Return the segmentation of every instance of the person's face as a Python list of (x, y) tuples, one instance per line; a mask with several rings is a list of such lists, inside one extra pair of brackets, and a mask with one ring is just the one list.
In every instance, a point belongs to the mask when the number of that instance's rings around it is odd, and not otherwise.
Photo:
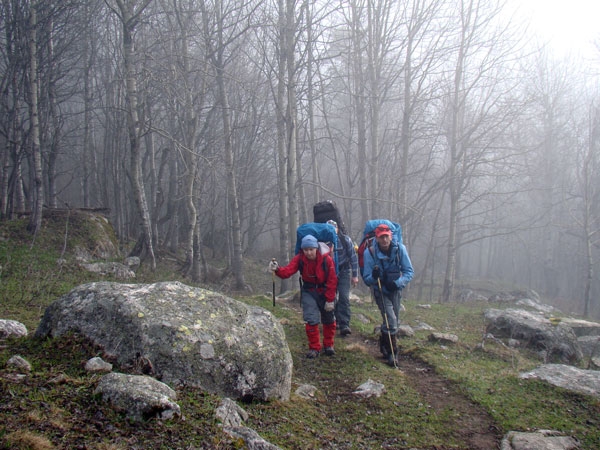
[(383, 234), (376, 238), (379, 247), (382, 251), (386, 251), (389, 249), (391, 242), (391, 236), (387, 234)]
[(310, 260), (315, 260), (316, 258), (317, 249), (315, 248), (304, 248), (303, 251), (305, 256)]

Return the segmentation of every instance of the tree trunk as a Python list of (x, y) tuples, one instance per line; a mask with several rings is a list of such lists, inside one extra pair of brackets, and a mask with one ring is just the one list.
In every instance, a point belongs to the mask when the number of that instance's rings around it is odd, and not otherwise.
[[(277, 120), (277, 144), (279, 207), (279, 261), (285, 263), (289, 260), (291, 253), (290, 235), (288, 223), (288, 210), (289, 206), (288, 197), (292, 194), (288, 191), (287, 172), (286, 134), (285, 119), (286, 104), (285, 97), (285, 76), (286, 72), (285, 43), (285, 5), (284, 0), (278, 0), (279, 36), (278, 46), (279, 50), (278, 61), (278, 72), (276, 96)], [(281, 281), (280, 287), (282, 292), (288, 290), (290, 282), (286, 279)]]
[(314, 188), (313, 187), (312, 203), (315, 204), (320, 200), (322, 191), (320, 184), (319, 164), (317, 164), (316, 149), (316, 140), (314, 118), (314, 88), (313, 69), (314, 63), (312, 29), (312, 12), (311, 8), (312, 2), (305, 1), (306, 16), (307, 42), (307, 104), (308, 124), (309, 128), (308, 133), (308, 137), (310, 152), (310, 159), (312, 180)]
[(229, 200), (229, 212), (231, 216), (231, 233), (233, 248), (232, 263), (232, 267), (235, 283), (237, 289), (246, 289), (243, 267), (243, 254), (241, 234), (241, 225), (240, 220), (234, 158), (231, 137), (231, 129), (229, 111), (229, 106), (224, 84), (223, 71), (218, 68), (218, 72), (217, 81), (219, 88), (220, 101), (223, 109), (222, 113), (222, 117), (224, 133), (224, 147), (227, 183), (227, 188)]
[(42, 163), (40, 143), (40, 134), (38, 104), (38, 99), (39, 83), (37, 65), (37, 22), (36, 3), (30, 4), (29, 43), (30, 56), (29, 79), (30, 118), (31, 136), (31, 143), (33, 167), (33, 174), (34, 172), (31, 212), (28, 228), (34, 235), (40, 230), (42, 222), (43, 200), (44, 202), (43, 187), (43, 178)]
[(246, 285), (244, 277), (243, 256), (239, 202), (237, 188), (231, 125), (229, 103), (225, 83), (225, 70), (223, 33), (224, 19), (220, 14), (221, 8), (215, 8), (217, 16), (218, 38), (217, 48), (214, 53), (213, 60), (214, 67), (216, 71), (216, 76), (218, 101), (221, 106), (221, 116), (223, 127), (224, 151), (224, 157), (227, 185), (228, 209), (231, 222), (231, 239), (232, 245), (231, 266), (235, 281), (235, 288), (241, 290), (246, 289)]
[(287, 138), (287, 180), (288, 202), (289, 206), (288, 215), (289, 220), (288, 224), (290, 237), (294, 235), (298, 226), (298, 211), (297, 194), (298, 190), (296, 169), (297, 161), (297, 116), (296, 93), (295, 70), (296, 66), (295, 61), (295, 7), (295, 0), (287, 0), (286, 13), (285, 44), (286, 63), (287, 71), (287, 110), (286, 114)]
[(47, 192), (46, 196), (48, 204), (51, 208), (58, 208), (57, 189), (56, 183), (57, 177), (57, 163), (60, 150), (61, 119), (58, 113), (56, 86), (56, 67), (54, 45), (54, 40), (52, 18), (49, 18), (45, 28), (47, 29), (45, 49), (48, 61), (46, 74), (45, 87), (47, 90), (47, 122), (44, 128), (43, 137), (44, 146), (47, 150), (47, 154), (46, 158), (47, 162), (46, 176), (47, 182)]
[(370, 116), (370, 149), (369, 147), (370, 160), (368, 165), (371, 197), (370, 201), (371, 205), (371, 213), (375, 216), (380, 217), (386, 215), (381, 212), (379, 197), (380, 193), (379, 180), (380, 176), (379, 159), (380, 150), (379, 139), (379, 114), (380, 110), (379, 87), (379, 79), (381, 75), (378, 70), (380, 67), (378, 50), (381, 45), (374, 21), (382, 19), (373, 16), (375, 15), (374, 7), (371, 2), (367, 2), (367, 40), (366, 44), (367, 54), (367, 67), (369, 91), (368, 101)]
[(594, 180), (597, 180), (598, 175), (597, 170), (599, 169), (594, 162), (594, 159), (598, 153), (598, 144), (600, 140), (600, 109), (596, 107), (592, 106), (590, 110), (588, 139), (589, 141), (583, 157), (583, 164), (581, 169), (581, 182), (583, 194), (583, 235), (585, 240), (586, 258), (585, 262), (586, 272), (584, 291), (584, 317), (589, 317), (592, 305), (592, 286), (594, 279), (594, 255), (593, 248), (597, 240), (596, 236), (600, 233), (600, 229), (593, 227), (594, 224), (598, 225), (598, 219), (594, 220), (593, 211), (597, 205), (594, 200), (598, 195), (598, 188)]
[[(90, 57), (92, 44), (90, 31), (86, 27), (83, 46), (84, 46), (82, 58), (84, 62), (83, 73), (84, 90), (83, 91), (84, 113), (82, 155), (81, 159), (82, 171), (81, 183), (83, 199), (83, 206), (87, 208), (91, 206), (90, 193), (90, 187), (91, 181), (89, 161), (92, 152), (91, 145), (91, 109), (92, 101), (90, 96), (91, 88), (91, 72), (92, 62)], [(84, 5), (86, 18), (89, 22), (89, 6), (87, 3)]]
[(138, 100), (137, 81), (135, 71), (135, 52), (133, 38), (134, 29), (144, 8), (149, 4), (150, 0), (146, 0), (144, 5), (135, 13), (133, 3), (124, 4), (124, 0), (117, 0), (121, 15), (123, 35), (123, 59), (126, 82), (127, 114), (127, 124), (130, 146), (130, 160), (131, 182), (134, 200), (137, 208), (141, 225), (145, 253), (142, 251), (142, 259), (150, 258), (151, 270), (156, 270), (156, 260), (154, 252), (149, 210), (144, 190), (144, 184), (142, 175), (141, 152), (141, 125), (138, 112)]
[(365, 102), (365, 95), (363, 65), (362, 56), (364, 43), (360, 29), (360, 24), (363, 19), (360, 8), (352, 1), (352, 51), (353, 73), (354, 80), (353, 87), (353, 95), (355, 103), (356, 116), (358, 169), (361, 201), (361, 223), (364, 223), (371, 218), (371, 206), (369, 197), (368, 182), (370, 172), (367, 159), (367, 122)]

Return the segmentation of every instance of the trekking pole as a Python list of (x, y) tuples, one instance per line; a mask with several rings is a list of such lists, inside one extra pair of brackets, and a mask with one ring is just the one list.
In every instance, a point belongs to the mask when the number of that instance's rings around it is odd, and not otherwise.
[[(275, 290), (275, 274), (272, 270), (272, 303), (274, 309), (276, 303)], [(275, 258), (273, 258), (272, 261), (275, 261)]]
[(382, 308), (384, 312), (384, 316), (386, 323), (386, 327), (388, 331), (388, 336), (390, 345), (390, 349), (394, 363), (394, 367), (397, 369), (398, 367), (396, 362), (396, 358), (394, 353), (393, 344), (390, 331), (388, 318), (386, 308), (384, 302), (383, 294), (381, 286), (381, 282), (379, 278), (377, 278), (379, 290), (381, 294), (381, 296)]

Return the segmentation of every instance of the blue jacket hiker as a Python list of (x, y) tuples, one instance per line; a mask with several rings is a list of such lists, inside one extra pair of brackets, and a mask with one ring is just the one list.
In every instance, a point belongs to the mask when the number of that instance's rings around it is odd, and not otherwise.
[(380, 224), (375, 230), (375, 240), (372, 245), (364, 250), (364, 262), (363, 279), (366, 284), (372, 288), (375, 300), (382, 316), (383, 321), (381, 326), (380, 349), (384, 357), (389, 365), (396, 366), (397, 342), (396, 336), (398, 331), (401, 294), (402, 289), (411, 281), (414, 273), (412, 265), (405, 246), (401, 243), (393, 239), (392, 231), (387, 224)]

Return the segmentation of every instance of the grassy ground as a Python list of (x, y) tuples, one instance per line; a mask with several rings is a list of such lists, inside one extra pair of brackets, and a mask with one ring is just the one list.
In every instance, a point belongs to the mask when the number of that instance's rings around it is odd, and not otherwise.
[[(374, 330), (380, 315), (369, 299), (353, 304), (352, 336), (336, 339), (336, 357), (305, 360), (306, 340), (297, 302), (279, 299), (274, 309), (270, 295), (273, 284), (262, 263), (247, 262), (248, 282), (255, 287), (252, 295), (233, 295), (240, 300), (271, 310), (284, 326), (294, 363), (292, 393), (301, 384), (313, 384), (317, 389), (314, 398), (307, 400), (293, 394), (290, 402), (251, 403), (242, 405), (250, 416), (246, 424), (274, 444), (286, 449), (358, 449), (381, 448), (406, 449), (483, 449), (498, 448), (500, 438), (509, 430), (555, 429), (580, 439), (583, 449), (600, 449), (600, 401), (539, 382), (519, 379), (517, 374), (541, 364), (536, 356), (487, 342), (480, 346), (484, 332), (483, 309), (499, 305), (479, 304), (432, 304), (430, 309), (420, 308), (421, 301), (407, 297), (402, 321), (413, 326), (422, 321), (441, 331), (459, 335), (460, 344), (444, 346), (427, 341), (428, 331), (418, 331), (413, 337), (401, 339), (400, 371), (386, 366), (379, 357)], [(213, 414), (220, 398), (191, 388), (178, 391), (178, 401), (185, 419), (130, 423), (92, 394), (99, 377), (88, 375), (82, 367), (87, 359), (102, 352), (75, 335), (41, 342), (31, 337), (0, 342), (0, 449), (231, 449), (243, 446), (222, 434)], [(46, 306), (73, 287), (98, 277), (81, 271), (68, 255), (73, 243), (65, 246), (63, 236), (64, 224), (55, 229), (50, 223), (32, 246), (31, 237), (22, 231), (25, 223), (13, 222), (0, 225), (0, 318), (22, 321), (32, 335)], [(382, 397), (361, 398), (352, 393), (369, 378), (386, 386)], [(17, 353), (34, 365), (31, 373), (25, 377), (6, 367), (6, 360)], [(176, 272), (163, 266), (156, 274), (141, 271), (136, 282), (181, 279)], [(88, 245), (89, 233), (80, 233), (81, 245)], [(69, 237), (76, 241), (79, 235), (71, 228)], [(66, 263), (56, 264), (62, 255)]]

